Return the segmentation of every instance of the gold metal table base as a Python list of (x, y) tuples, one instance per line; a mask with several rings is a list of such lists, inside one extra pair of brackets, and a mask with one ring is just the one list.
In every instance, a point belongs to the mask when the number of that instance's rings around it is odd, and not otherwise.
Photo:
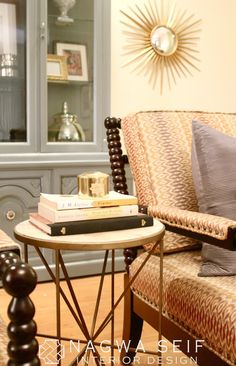
[[(110, 357), (112, 366), (114, 366), (114, 350), (118, 348), (114, 343), (114, 338), (115, 310), (120, 303), (124, 296), (131, 286), (154, 251), (158, 244), (160, 244), (161, 254), (160, 279), (160, 300), (159, 305), (161, 314), (162, 310), (162, 273), (163, 251), (162, 244), (157, 241), (140, 266), (119, 297), (115, 302), (114, 298), (115, 278), (115, 249), (105, 251), (103, 266), (100, 278), (96, 302), (93, 316), (91, 329), (89, 330), (87, 326), (69, 276), (62, 256), (60, 250), (61, 249), (54, 249), (55, 253), (55, 275), (53, 272), (43, 254), (40, 248), (36, 247), (35, 248), (52, 280), (56, 286), (56, 336), (39, 333), (37, 335), (38, 337), (51, 338), (59, 341), (58, 345), (57, 354), (58, 355), (57, 364), (61, 366), (60, 351), (60, 347), (61, 341), (78, 341), (76, 340), (63, 337), (61, 333), (61, 308), (60, 299), (62, 297), (81, 331), (85, 339), (79, 341), (86, 345), (68, 366), (75, 366), (80, 364), (80, 360), (84, 362), (84, 365), (88, 365), (91, 354), (93, 355), (96, 365), (101, 366), (105, 364), (97, 348), (100, 344), (97, 338), (108, 324), (111, 323), (111, 343), (105, 344), (110, 347), (111, 353)], [(96, 328), (97, 319), (102, 293), (109, 252), (111, 250), (111, 309), (105, 317), (101, 324)], [(71, 304), (65, 292), (60, 285), (60, 275), (62, 270), (62, 272), (72, 299), (74, 307)], [(161, 316), (159, 322), (159, 337), (161, 337)], [(158, 355), (157, 352), (146, 351), (148, 352), (146, 353)], [(87, 349), (88, 344), (92, 345), (91, 349)]]

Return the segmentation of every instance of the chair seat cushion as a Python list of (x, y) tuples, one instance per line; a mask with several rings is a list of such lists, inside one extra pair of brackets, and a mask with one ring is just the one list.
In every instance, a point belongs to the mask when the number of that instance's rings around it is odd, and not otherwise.
[[(167, 255), (164, 256), (163, 287), (163, 304), (164, 314), (182, 326), (198, 339), (204, 339), (206, 345), (222, 357), (228, 360), (229, 364), (236, 365), (236, 294), (235, 290), (236, 286), (236, 276), (224, 277), (198, 277), (199, 268), (201, 263), (201, 256), (200, 251), (194, 251), (192, 252), (185, 252)], [(159, 264), (160, 258), (156, 256), (151, 256), (143, 268), (141, 273), (134, 282), (131, 289), (143, 300), (158, 310), (159, 292)], [(148, 253), (143, 253), (133, 262), (130, 268), (130, 276), (132, 277), (139, 266), (143, 261)]]
[(7, 335), (6, 326), (4, 322), (0, 316), (0, 366), (6, 366), (8, 358), (7, 355), (7, 348), (8, 340)]
[(6, 251), (10, 250), (13, 251), (19, 255), (21, 255), (21, 246), (10, 238), (4, 231), (0, 229), (0, 252)]

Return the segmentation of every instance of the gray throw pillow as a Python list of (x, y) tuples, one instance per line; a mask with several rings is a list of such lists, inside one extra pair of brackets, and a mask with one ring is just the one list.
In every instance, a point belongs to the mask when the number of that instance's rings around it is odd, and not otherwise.
[[(196, 121), (192, 121), (192, 167), (193, 179), (200, 212), (224, 217), (236, 220), (236, 166), (235, 162), (236, 156), (236, 138), (224, 134), (215, 129)], [(232, 275), (236, 274), (236, 253), (222, 248), (203, 243), (202, 256), (203, 262), (198, 276), (213, 276)]]

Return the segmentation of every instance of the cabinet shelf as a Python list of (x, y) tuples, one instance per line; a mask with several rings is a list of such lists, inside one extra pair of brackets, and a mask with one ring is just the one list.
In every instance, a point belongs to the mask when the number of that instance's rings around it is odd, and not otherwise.
[(85, 85), (93, 85), (93, 81), (81, 81), (65, 80), (59, 80), (61, 81), (55, 80), (56, 81), (52, 80), (48, 80), (48, 84), (59, 85), (63, 86), (68, 85), (76, 87), (80, 87), (81, 85), (81, 87)]
[[(69, 24), (69, 27), (70, 26), (74, 25), (73, 24), (78, 22), (83, 23), (89, 23), (93, 24), (94, 22), (94, 20), (92, 19), (85, 19), (79, 18), (75, 16), (71, 17), (73, 18), (74, 22)], [(48, 18), (50, 22), (52, 21), (56, 22), (57, 18), (58, 18), (59, 14), (50, 14), (49, 13)], [(68, 26), (68, 25), (59, 25), (55, 23), (55, 25), (59, 27), (60, 28), (64, 28)]]

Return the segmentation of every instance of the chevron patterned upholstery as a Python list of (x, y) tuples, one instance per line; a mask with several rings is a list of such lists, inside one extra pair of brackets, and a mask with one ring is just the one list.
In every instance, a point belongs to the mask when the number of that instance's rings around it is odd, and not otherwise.
[[(132, 174), (135, 180), (137, 194), (140, 204), (150, 206), (160, 205), (172, 207), (188, 211), (198, 211), (197, 201), (193, 184), (191, 166), (191, 147), (192, 133), (191, 128), (192, 124), (192, 120), (197, 120), (203, 123), (208, 124), (222, 132), (236, 137), (236, 114), (216, 113), (168, 111), (148, 111), (132, 114), (122, 120), (122, 128)], [(165, 247), (165, 251), (175, 251), (189, 248), (197, 244), (194, 240), (189, 238), (183, 237), (173, 233), (167, 232), (164, 239)]]
[[(166, 316), (180, 324), (198, 339), (202, 339), (206, 341), (207, 347), (219, 355), (228, 362), (232, 366), (236, 364), (236, 294), (235, 290), (236, 284), (236, 276), (220, 277), (211, 277), (205, 278), (196, 276), (199, 270), (199, 264), (201, 259), (199, 251), (188, 251), (164, 256), (163, 310)], [(158, 309), (159, 294), (159, 256), (152, 256), (143, 268), (141, 274), (133, 283), (132, 290), (136, 295), (156, 309)], [(137, 269), (146, 257), (147, 253), (143, 253), (130, 265), (130, 277), (132, 278)]]
[[(188, 232), (195, 233), (189, 237), (206, 238), (211, 237), (211, 242), (216, 244), (216, 240), (223, 241), (228, 239), (236, 226), (236, 221), (231, 220), (221, 217), (199, 213), (192, 177), (191, 158), (192, 130), (192, 120), (197, 120), (214, 128), (228, 135), (236, 137), (236, 114), (175, 111), (147, 111), (129, 115), (121, 121), (121, 126), (131, 171), (135, 182), (136, 191), (140, 204), (148, 207), (148, 213), (152, 216), (161, 220), (167, 227), (164, 239), (164, 252), (170, 252), (164, 255), (163, 276), (163, 314), (164, 324), (168, 324), (162, 334), (172, 341), (172, 330), (177, 328), (184, 338), (187, 333), (191, 339), (204, 339), (204, 355), (199, 364), (202, 366), (215, 365), (215, 361), (208, 363), (210, 356), (215, 360), (217, 365), (236, 365), (236, 276), (220, 277), (198, 277), (201, 260), (201, 252), (195, 248), (198, 244), (196, 240), (188, 237)], [(133, 304), (131, 314), (127, 321), (132, 317), (132, 312), (158, 329), (153, 316), (159, 312), (160, 256), (152, 255), (132, 285)], [(129, 276), (131, 279), (147, 255), (147, 251), (136, 257), (129, 267)], [(126, 338), (132, 337), (132, 327)], [(171, 231), (176, 231), (187, 236), (181, 236)], [(148, 250), (152, 247), (152, 243), (144, 248)]]

